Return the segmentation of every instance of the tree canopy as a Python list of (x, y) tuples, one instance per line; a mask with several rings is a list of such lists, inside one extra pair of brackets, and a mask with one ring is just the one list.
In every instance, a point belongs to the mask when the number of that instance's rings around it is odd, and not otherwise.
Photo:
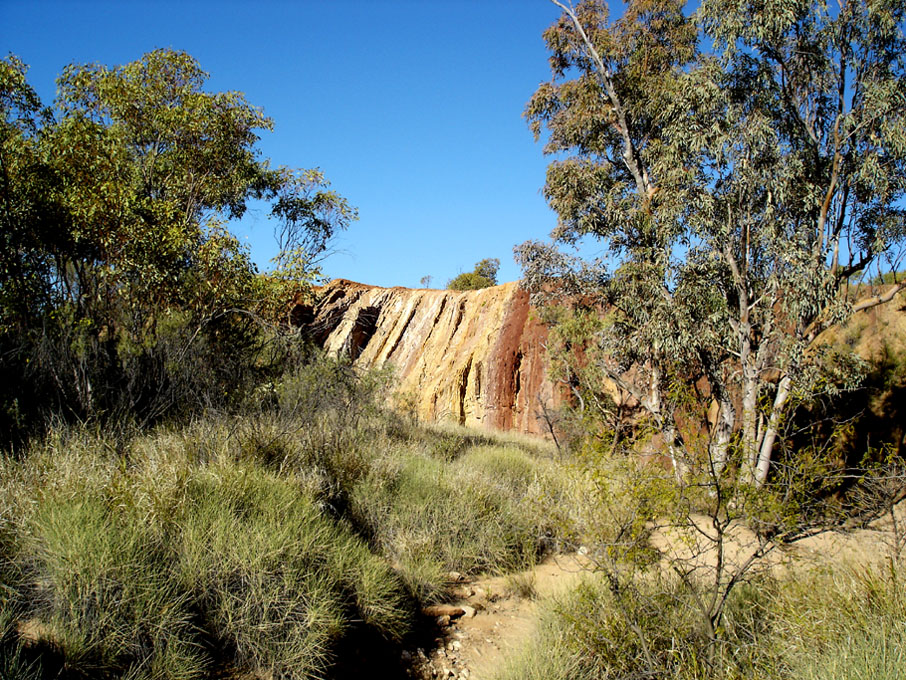
[[(27, 82), (25, 65), (14, 55), (0, 61), (0, 191), (0, 224), (0, 338), (5, 385), (29, 384), (34, 390), (3, 394), (6, 417), (15, 422), (48, 402), (83, 419), (115, 408), (109, 400), (134, 388), (127, 407), (153, 412), (172, 407), (174, 375), (165, 367), (192, 350), (232, 343), (232, 352), (214, 357), (210, 364), (226, 374), (237, 369), (229, 363), (254, 341), (250, 314), (273, 317), (290, 288), (304, 286), (318, 273), (317, 263), (333, 235), (356, 217), (355, 210), (333, 190), (319, 171), (272, 167), (256, 148), (259, 131), (272, 129), (273, 122), (239, 92), (206, 92), (207, 75), (190, 55), (172, 50), (157, 50), (123, 66), (69, 64), (58, 79), (58, 96), (52, 107), (45, 107)], [(271, 200), (281, 248), (275, 273), (259, 276), (248, 252), (228, 230), (228, 221), (243, 214), (250, 199)], [(168, 336), (176, 355), (163, 357), (164, 336)]]
[(500, 263), (499, 259), (495, 258), (486, 258), (476, 263), (475, 267), (473, 271), (460, 274), (456, 277), (448, 282), (447, 289), (461, 291), (485, 288), (497, 285), (497, 275)]
[[(766, 478), (778, 432), (797, 398), (854, 380), (841, 357), (830, 360), (815, 340), (822, 330), (847, 318), (853, 311), (889, 301), (905, 284), (871, 288), (871, 279), (902, 266), (906, 230), (903, 203), (906, 180), (906, 80), (905, 2), (847, 1), (835, 6), (819, 1), (764, 3), (705, 0), (690, 14), (678, 0), (631, 1), (622, 17), (611, 22), (606, 2), (584, 0), (575, 6), (552, 0), (564, 13), (546, 33), (553, 79), (539, 87), (524, 112), (537, 138), (546, 133), (545, 152), (559, 156), (549, 167), (544, 193), (559, 217), (551, 245), (532, 241), (516, 248), (529, 285), (540, 299), (557, 294), (608, 306), (609, 322), (593, 326), (593, 343), (602, 350), (597, 367), (640, 405), (664, 437), (680, 475), (694, 448), (678, 432), (679, 382), (704, 375), (719, 409), (709, 431), (709, 461), (719, 472), (736, 440), (748, 475), (760, 485)], [(585, 236), (601, 241), (605, 256), (586, 263), (557, 249), (555, 243), (572, 245)]]

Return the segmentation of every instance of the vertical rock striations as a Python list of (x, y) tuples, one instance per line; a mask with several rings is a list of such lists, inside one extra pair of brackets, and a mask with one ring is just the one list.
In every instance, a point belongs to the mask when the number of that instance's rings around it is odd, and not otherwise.
[(544, 346), (547, 331), (533, 316), (527, 294), (514, 282), (480, 290), (462, 292), (438, 290), (372, 287), (345, 280), (335, 280), (321, 289), (315, 307), (294, 312), (307, 336), (330, 353), (348, 355), (361, 367), (394, 366), (399, 380), (398, 391), (414, 400), (419, 417), (430, 420), (447, 420), (465, 425), (539, 433), (545, 428), (538, 420), (539, 404), (555, 405), (557, 396), (548, 378)]

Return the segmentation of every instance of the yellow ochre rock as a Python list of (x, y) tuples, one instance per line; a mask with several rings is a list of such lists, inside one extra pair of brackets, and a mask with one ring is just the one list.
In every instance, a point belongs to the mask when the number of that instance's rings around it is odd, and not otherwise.
[(294, 317), (313, 341), (332, 354), (351, 356), (355, 365), (365, 368), (394, 365), (398, 379), (397, 394), (411, 403), (422, 420), (451, 421), (467, 426), (517, 430), (530, 433), (547, 433), (541, 414), (542, 405), (552, 409), (560, 401), (548, 378), (544, 344), (547, 331), (531, 311), (528, 294), (514, 282), (474, 291), (460, 291), (374, 287), (338, 278), (320, 289), (314, 306), (294, 309)]

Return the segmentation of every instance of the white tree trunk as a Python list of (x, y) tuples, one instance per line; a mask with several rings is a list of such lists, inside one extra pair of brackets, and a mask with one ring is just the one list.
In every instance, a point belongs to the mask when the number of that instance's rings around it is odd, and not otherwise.
[(743, 477), (753, 482), (754, 471), (756, 466), (758, 453), (757, 440), (757, 395), (758, 389), (757, 374), (753, 367), (746, 366), (743, 370), (742, 397), (742, 438), (743, 460)]
[(760, 448), (754, 479), (756, 486), (762, 486), (767, 477), (770, 466), (773, 448), (782, 419), (786, 412), (786, 405), (789, 397), (792, 378), (785, 374), (778, 384), (772, 410), (766, 426)]
[(720, 399), (718, 403), (718, 413), (709, 447), (709, 453), (711, 473), (715, 480), (720, 478), (729, 456), (729, 447), (735, 424), (736, 414), (732, 402), (727, 399)]

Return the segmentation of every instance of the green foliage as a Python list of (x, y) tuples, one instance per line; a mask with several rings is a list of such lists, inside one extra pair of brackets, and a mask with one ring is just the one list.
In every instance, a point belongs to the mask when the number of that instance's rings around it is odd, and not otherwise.
[(536, 479), (538, 468), (520, 452), (511, 448), (471, 448), (453, 461), (416, 452), (402, 451), (373, 463), (369, 471), (350, 491), (350, 509), (357, 524), (363, 526), (379, 547), (399, 568), (410, 589), (422, 600), (431, 600), (442, 594), (448, 572), (455, 571), (466, 574), (506, 571), (533, 564), (542, 550), (541, 538), (547, 526), (540, 513), (526, 510), (542, 490), (545, 481)]
[(407, 427), (380, 409), (389, 376), (380, 371), (360, 375), (344, 362), (313, 355), (271, 386), (258, 390), (259, 412), (241, 417), (203, 418), (187, 426), (168, 425), (153, 429), (59, 426), (16, 457), (0, 457), (0, 669), (14, 677), (53, 676), (61, 669), (75, 676), (182, 678), (206, 677), (228, 667), (242, 673), (286, 678), (324, 676), (338, 659), (338, 649), (355, 647), (361, 635), (381, 640), (383, 648), (399, 644), (411, 632), (417, 606), (444, 598), (449, 570), (499, 572), (532, 564), (544, 551), (547, 527), (533, 499), (558, 487), (549, 465), (504, 437)]
[(239, 444), (229, 424), (200, 423), (193, 429), (177, 433), (162, 432), (117, 442), (85, 432), (62, 433), (19, 463), (10, 463), (0, 493), (3, 503), (16, 497), (22, 506), (3, 518), (19, 549), (3, 556), (15, 567), (28, 566), (33, 585), (4, 575), (2, 595), (16, 607), (4, 607), (4, 647), (15, 648), (17, 622), (33, 621), (42, 642), (56, 649), (71, 673), (176, 678), (202, 677), (227, 659), (240, 668), (287, 678), (316, 676), (332, 663), (338, 641), (353, 627), (352, 619), (395, 642), (408, 632), (414, 614), (406, 590), (385, 559), (373, 554), (349, 526), (325, 511), (325, 489), (314, 476), (285, 471), (281, 474), (239, 455)]
[(245, 666), (285, 677), (307, 677), (323, 670), (329, 661), (332, 644), (345, 625), (344, 609), (352, 604), (366, 623), (396, 639), (406, 630), (409, 615), (393, 572), (351, 534), (325, 516), (313, 498), (303, 495), (291, 480), (278, 480), (259, 468), (229, 465), (199, 472), (188, 480), (183, 515), (177, 519), (181, 529), (178, 577), (200, 605), (207, 625), (226, 645), (236, 649), (237, 660)]
[[(744, 477), (741, 446), (733, 446), (725, 467), (718, 471), (708, 458), (693, 451), (681, 458), (686, 466), (679, 484), (669, 458), (632, 451), (639, 443), (625, 438), (614, 448), (612, 437), (605, 437), (600, 445), (591, 437), (575, 459), (577, 478), (572, 482), (584, 508), (561, 518), (563, 535), (571, 528), (587, 550), (586, 557), (607, 593), (607, 603), (575, 604), (581, 610), (570, 619), (567, 611), (557, 615), (569, 632), (557, 633), (567, 640), (588, 640), (588, 649), (569, 643), (560, 659), (566, 668), (585, 668), (575, 677), (644, 674), (672, 677), (748, 677), (762, 665), (776, 663), (771, 651), (758, 648), (769, 622), (760, 601), (773, 591), (770, 577), (773, 556), (803, 538), (844, 525), (855, 499), (841, 502), (851, 478), (865, 471), (845, 470), (819, 446), (803, 447), (792, 457), (779, 459), (774, 477), (760, 487), (751, 485)], [(881, 472), (866, 496), (858, 512), (867, 519), (889, 511), (890, 499), (904, 488), (901, 474)]]
[(191, 613), (184, 594), (167, 573), (167, 555), (153, 529), (125, 513), (110, 513), (102, 498), (67, 499), (47, 499), (35, 517), (33, 558), (45, 581), (44, 591), (37, 598), (49, 602), (41, 614), (70, 666), (85, 672), (104, 674), (125, 666), (130, 673), (152, 677), (162, 674), (170, 678), (197, 678), (199, 665), (198, 650), (192, 635)]
[[(543, 605), (541, 622), (535, 638), (498, 678), (546, 678), (583, 680), (634, 677), (658, 677), (690, 680), (694, 678), (773, 678), (766, 663), (771, 657), (760, 652), (757, 645), (766, 631), (768, 612), (759, 602), (759, 592), (754, 589), (740, 590), (731, 605), (735, 625), (727, 643), (718, 650), (720, 664), (711, 668), (703, 660), (708, 643), (703, 643), (694, 613), (696, 604), (677, 580), (668, 575), (648, 574), (638, 576), (631, 592), (621, 593), (604, 579), (588, 577), (579, 587)], [(760, 595), (772, 591), (764, 583)]]
[(499, 267), (499, 258), (479, 260), (472, 272), (463, 273), (448, 282), (447, 289), (460, 291), (480, 289), (497, 285), (497, 274)]
[(885, 569), (852, 565), (837, 569), (821, 568), (815, 570), (806, 577), (784, 584), (772, 604), (775, 645), (778, 653), (790, 670), (789, 676), (797, 680), (814, 680), (831, 677), (844, 679), (871, 678), (890, 680), (899, 677), (906, 662), (906, 633), (902, 625), (902, 613), (906, 604), (906, 587), (898, 571), (903, 565), (898, 562)]
[(874, 562), (841, 563), (838, 556), (828, 555), (829, 561), (819, 565), (796, 564), (772, 574), (766, 573), (731, 591), (717, 640), (709, 640), (696, 611), (702, 606), (677, 572), (658, 568), (620, 574), (590, 574), (578, 588), (542, 603), (541, 619), (535, 636), (497, 678), (577, 678), (663, 677), (686, 680), (710, 678), (744, 679), (893, 678), (900, 676), (904, 660), (903, 599), (906, 595), (899, 560), (883, 567)]
[[(256, 149), (259, 131), (272, 129), (272, 121), (237, 92), (206, 92), (207, 75), (190, 55), (172, 50), (156, 50), (125, 66), (69, 65), (60, 77), (54, 109), (44, 109), (25, 78), (26, 68), (15, 56), (0, 61), (0, 102), (4, 111), (0, 142), (4, 199), (0, 203), (0, 338), (4, 437), (26, 436), (51, 414), (67, 418), (154, 421), (166, 415), (193, 413), (204, 407), (236, 405), (253, 375), (271, 369), (261, 363), (264, 322), (280, 321), (287, 301), (309, 285), (332, 237), (357, 215), (319, 171), (272, 168)], [(258, 276), (247, 249), (227, 230), (226, 221), (242, 215), (250, 198), (271, 199), (280, 248), (274, 274)]]
[(899, 284), (901, 282), (906, 278), (906, 271), (890, 271), (877, 275), (871, 279), (870, 284), (872, 287), (878, 286)]
[(846, 292), (850, 277), (875, 267), (894, 268), (902, 258), (906, 234), (902, 200), (906, 192), (906, 140), (902, 99), (906, 86), (905, 3), (845, 2), (839, 9), (819, 1), (764, 8), (761, 3), (710, 1), (688, 16), (676, 0), (631, 1), (622, 17), (611, 21), (606, 3), (587, 0), (574, 5), (554, 0), (564, 14), (546, 33), (553, 79), (539, 87), (524, 112), (535, 137), (547, 132), (545, 152), (559, 156), (550, 166), (544, 191), (559, 220), (553, 240), (569, 246), (588, 236), (601, 242), (603, 259), (589, 264), (563, 254), (553, 245), (530, 242), (516, 248), (529, 285), (538, 300), (587, 308), (589, 299), (610, 311), (610, 322), (590, 339), (602, 350), (594, 360), (627, 397), (638, 403), (676, 461), (685, 443), (681, 433), (683, 409), (672, 397), (675, 380), (705, 377), (721, 411), (709, 455), (722, 466), (734, 431), (739, 431), (748, 475), (758, 485), (766, 479), (781, 426), (791, 411), (791, 395), (820, 389), (814, 343), (821, 330), (844, 321), (854, 310), (891, 300), (895, 290), (853, 305)]

